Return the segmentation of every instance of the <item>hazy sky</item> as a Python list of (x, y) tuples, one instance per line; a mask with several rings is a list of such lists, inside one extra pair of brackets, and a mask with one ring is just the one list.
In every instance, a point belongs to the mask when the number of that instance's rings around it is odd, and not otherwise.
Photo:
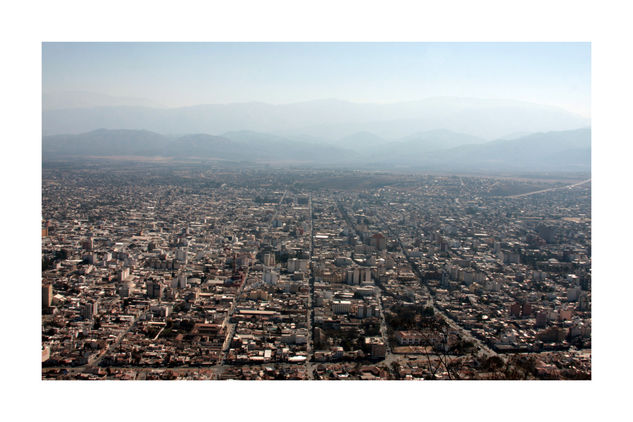
[(276, 104), (328, 98), (334, 98), (356, 102), (385, 102), (408, 101), (440, 96), (512, 99), (557, 106), (590, 117), (591, 68), (589, 43), (43, 43), (43, 92), (84, 91), (115, 96), (145, 98), (169, 107), (201, 104), (261, 101)]

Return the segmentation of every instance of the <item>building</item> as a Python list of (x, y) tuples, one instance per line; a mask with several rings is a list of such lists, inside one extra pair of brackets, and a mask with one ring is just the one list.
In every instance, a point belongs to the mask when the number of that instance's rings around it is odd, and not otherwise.
[(50, 357), (50, 347), (46, 345), (43, 345), (42, 348), (42, 362), (46, 362)]
[(347, 284), (360, 284), (360, 272), (359, 268), (355, 268), (347, 271)]
[(184, 289), (187, 285), (187, 277), (185, 273), (179, 273), (178, 276), (171, 281), (171, 287), (175, 289)]
[(263, 274), (263, 281), (268, 284), (273, 284), (277, 283), (279, 275), (278, 274), (273, 268), (265, 268)]
[(48, 283), (47, 283), (42, 286), (42, 306), (45, 308), (50, 308), (52, 304), (52, 300), (53, 294), (52, 284)]
[(418, 331), (397, 331), (395, 334), (395, 338), (399, 345), (420, 345), (424, 343), (424, 336)]
[(372, 359), (384, 359), (386, 354), (386, 346), (382, 338), (378, 337), (365, 337), (365, 345), (369, 347)]
[(266, 253), (268, 254), (264, 254), (263, 261), (264, 265), (270, 267), (272, 267), (276, 265), (275, 259), (275, 255), (270, 253)]
[(153, 281), (149, 280), (151, 281), (147, 281), (147, 296), (150, 298), (157, 299), (161, 298), (163, 291), (163, 286), (157, 281)]
[(288, 272), (292, 273), (296, 271), (307, 271), (308, 265), (308, 260), (306, 259), (301, 259), (293, 258), (289, 260), (288, 261)]
[(536, 313), (536, 327), (540, 328), (546, 326), (548, 322), (548, 317), (547, 312), (543, 311)]
[(354, 289), (355, 293), (363, 297), (367, 296), (371, 296), (374, 295), (374, 288), (370, 287), (359, 287)]
[(371, 237), (370, 244), (372, 246), (379, 250), (384, 250), (386, 247), (386, 240), (385, 236), (380, 233), (376, 233)]
[(379, 310), (376, 306), (368, 305), (359, 305), (357, 308), (356, 318), (369, 318), (373, 316), (377, 317), (380, 316)]
[(577, 301), (582, 291), (579, 287), (576, 286), (569, 289), (568, 288), (567, 295), (567, 300), (571, 302), (573, 302)]
[(336, 314), (346, 314), (350, 312), (351, 310), (351, 301), (343, 300), (334, 300), (332, 303), (332, 311)]
[(82, 304), (80, 309), (80, 313), (83, 319), (91, 319), (96, 315), (98, 310), (98, 306), (97, 302), (89, 301)]
[(124, 282), (118, 285), (118, 293), (122, 298), (126, 298), (129, 297), (132, 289), (132, 283), (130, 282)]
[(176, 252), (175, 256), (177, 261), (181, 262), (186, 264), (187, 262), (188, 255), (186, 249), (182, 248), (180, 248), (176, 250)]
[(346, 280), (347, 284), (357, 285), (363, 283), (368, 283), (372, 281), (371, 272), (371, 268), (365, 268), (355, 267), (357, 268), (347, 270), (347, 276)]
[(130, 269), (126, 267), (127, 268), (122, 268), (119, 273), (119, 277), (118, 277), (120, 281), (125, 281), (129, 278), (130, 274)]
[(94, 241), (92, 237), (91, 237), (81, 242), (83, 243), (81, 243), (83, 249), (84, 249), (87, 251), (92, 251), (94, 247)]
[(528, 317), (532, 315), (532, 307), (530, 303), (526, 302), (522, 304), (522, 316), (524, 317)]

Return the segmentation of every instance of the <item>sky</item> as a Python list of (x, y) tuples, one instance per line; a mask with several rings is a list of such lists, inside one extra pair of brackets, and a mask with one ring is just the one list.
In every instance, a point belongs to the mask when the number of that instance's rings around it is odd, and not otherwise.
[(42, 81), (44, 93), (52, 93), (81, 91), (120, 97), (143, 98), (167, 107), (244, 102), (261, 102), (280, 104), (330, 98), (363, 103), (384, 103), (419, 100), (431, 97), (462, 97), (518, 100), (547, 105), (557, 106), (590, 118), (591, 70), (591, 43), (42, 43)]

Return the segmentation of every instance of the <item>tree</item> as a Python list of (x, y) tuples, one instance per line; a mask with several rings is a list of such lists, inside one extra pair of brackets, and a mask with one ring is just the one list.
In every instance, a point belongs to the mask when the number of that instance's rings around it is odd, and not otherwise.
[(424, 347), (424, 354), (427, 360), (432, 377), (435, 379), (438, 371), (442, 368), (447, 372), (449, 379), (460, 379), (459, 372), (462, 366), (461, 359), (451, 359), (449, 353), (454, 350), (448, 347), (448, 340), (450, 332), (449, 326), (442, 320), (436, 320), (428, 329), (423, 331), (424, 338), (422, 344)]

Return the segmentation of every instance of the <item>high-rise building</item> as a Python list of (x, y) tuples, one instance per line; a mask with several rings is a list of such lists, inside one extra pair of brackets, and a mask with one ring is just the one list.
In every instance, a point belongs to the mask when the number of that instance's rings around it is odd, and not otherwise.
[(371, 282), (371, 269), (369, 268), (363, 268), (360, 272), (360, 277), (361, 277), (360, 281), (363, 282)]
[(521, 311), (522, 307), (520, 303), (516, 302), (510, 306), (510, 314), (515, 317), (517, 317), (517, 318), (521, 316)]
[(384, 250), (386, 247), (386, 241), (385, 236), (381, 233), (376, 233), (371, 237), (370, 244), (370, 245), (375, 247), (376, 249), (380, 250)]
[(293, 273), (291, 272), (300, 271), (307, 271), (308, 265), (308, 261), (309, 260), (305, 259), (291, 258), (293, 259), (289, 259), (287, 264), (288, 266), (288, 272)]
[(173, 279), (171, 283), (171, 287), (177, 289), (182, 289), (186, 287), (187, 283), (187, 275), (184, 273), (179, 273), (177, 277)]
[(371, 354), (371, 359), (384, 359), (386, 354), (386, 346), (382, 338), (378, 337), (365, 337), (365, 344), (370, 348)]
[(80, 311), (82, 318), (87, 319), (91, 319), (97, 314), (98, 306), (97, 302), (89, 301), (85, 302), (81, 305)]
[(156, 299), (160, 299), (162, 295), (163, 291), (163, 286), (157, 281), (148, 280), (146, 284), (147, 286), (147, 296), (150, 298)]
[(186, 249), (182, 248), (180, 248), (176, 250), (176, 259), (181, 262), (187, 263), (187, 253)]
[(92, 251), (94, 247), (94, 241), (92, 237), (89, 237), (89, 238), (83, 241), (82, 242), (82, 248), (86, 250), (87, 251)]
[(42, 285), (42, 306), (45, 308), (50, 308), (52, 303), (53, 290), (52, 289), (52, 284), (48, 283)]
[(122, 298), (126, 298), (129, 297), (132, 287), (132, 283), (128, 281), (119, 284), (117, 289), (118, 293)]
[(122, 268), (119, 273), (119, 280), (121, 281), (125, 281), (129, 278), (130, 270), (130, 269), (126, 267), (127, 268)]
[(266, 253), (268, 254), (264, 254), (263, 261), (264, 265), (270, 267), (275, 266), (275, 255), (270, 253)]
[(279, 274), (273, 269), (275, 268), (265, 268), (263, 274), (263, 281), (268, 284), (274, 284), (277, 282)]

